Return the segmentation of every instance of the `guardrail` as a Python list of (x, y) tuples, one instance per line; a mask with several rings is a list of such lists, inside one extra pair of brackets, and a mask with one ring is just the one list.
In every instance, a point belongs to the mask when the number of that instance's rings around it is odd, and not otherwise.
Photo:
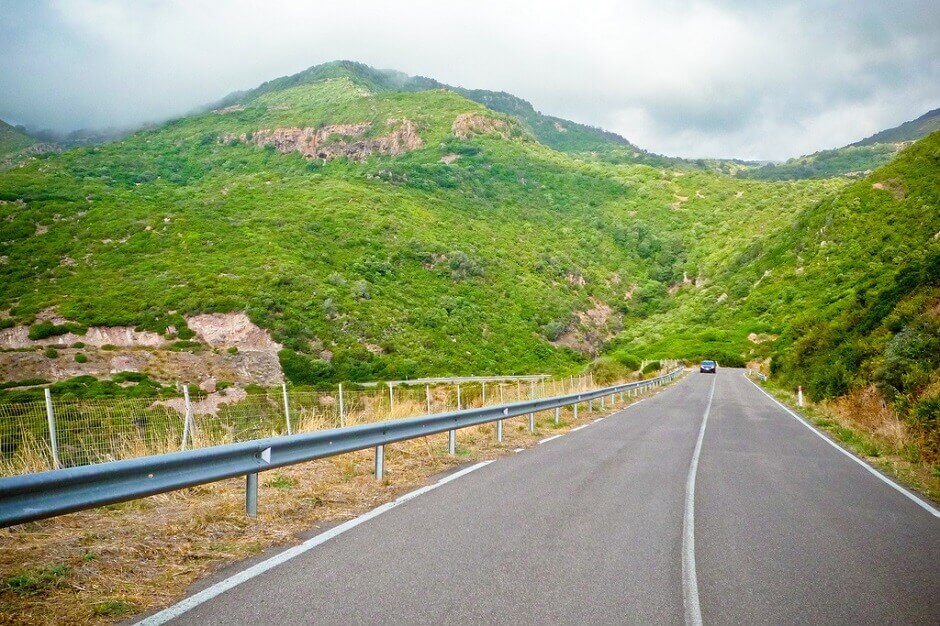
[(540, 399), (353, 426), (310, 433), (275, 437), (219, 446), (23, 475), (0, 479), (0, 528), (87, 509), (149, 496), (240, 476), (246, 476), (246, 511), (253, 517), (257, 512), (258, 472), (374, 447), (376, 451), (376, 477), (381, 478), (384, 461), (384, 445), (449, 431), (452, 453), (456, 430), (485, 423), (498, 422), (497, 437), (501, 440), (502, 420), (529, 414), (532, 429), (535, 413), (555, 409), (556, 423), (560, 407), (573, 406), (575, 419), (579, 404), (630, 392), (638, 393), (648, 387), (665, 385), (683, 372), (681, 367), (660, 377), (596, 390)]

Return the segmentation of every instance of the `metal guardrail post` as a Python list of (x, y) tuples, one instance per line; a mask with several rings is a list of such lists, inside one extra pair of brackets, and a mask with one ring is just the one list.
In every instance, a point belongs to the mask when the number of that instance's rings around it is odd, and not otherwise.
[(578, 416), (578, 403), (574, 403), (573, 406), (573, 420), (577, 422)]
[(554, 410), (554, 423), (557, 427), (560, 423), (560, 407), (556, 407)]
[[(499, 419), (497, 422), (497, 442), (502, 442), (503, 438), (503, 420)], [(504, 404), (504, 391), (502, 383), (500, 383), (499, 388), (500, 404)]]
[(375, 479), (381, 482), (384, 478), (384, 445), (378, 445), (375, 449)]
[(246, 514), (252, 518), (257, 517), (258, 507), (258, 473), (250, 473), (246, 475)]
[(285, 414), (287, 433), (289, 435), (293, 434), (292, 429), (290, 417), (289, 403), (287, 390), (286, 383), (282, 383), (282, 387), (283, 401)]
[(449, 440), (448, 445), (449, 453), (451, 456), (455, 455), (456, 449), (456, 429), (452, 429), (448, 431), (449, 436)]
[(53, 460), (53, 468), (58, 470), (61, 466), (59, 456), (54, 410), (52, 402), (50, 389), (47, 386), (44, 390), (48, 426), (50, 438), (50, 444)]

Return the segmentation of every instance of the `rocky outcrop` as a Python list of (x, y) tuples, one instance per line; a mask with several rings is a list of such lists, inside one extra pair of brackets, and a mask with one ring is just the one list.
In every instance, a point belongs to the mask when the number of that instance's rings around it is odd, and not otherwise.
[(186, 317), (187, 324), (191, 330), (195, 332), (198, 338), (211, 347), (223, 349), (233, 347), (241, 351), (257, 351), (278, 352), (283, 346), (273, 340), (268, 331), (255, 325), (245, 313), (236, 312), (234, 313), (225, 313), (203, 314)]
[(265, 129), (239, 135), (223, 134), (219, 140), (226, 143), (234, 141), (261, 146), (271, 145), (281, 153), (299, 152), (308, 160), (318, 159), (326, 161), (341, 157), (362, 162), (374, 153), (393, 156), (423, 147), (424, 143), (412, 121), (405, 119), (389, 119), (386, 124), (393, 129), (387, 134), (375, 137), (363, 137), (372, 126), (372, 122), (330, 125), (319, 127), (291, 127), (272, 129)]
[[(216, 381), (229, 381), (237, 385), (257, 384), (268, 386), (282, 383), (283, 375), (276, 352), (241, 352), (236, 353), (203, 351), (195, 353), (143, 348), (127, 348), (112, 350), (59, 348), (57, 358), (50, 359), (41, 352), (0, 352), (0, 379), (5, 381), (38, 378), (55, 381), (85, 375), (106, 378), (120, 372), (139, 372), (164, 383), (187, 382), (205, 387), (214, 385)], [(79, 364), (74, 357), (79, 353), (84, 354), (88, 361)]]
[[(89, 327), (84, 335), (72, 332), (35, 340), (29, 338), (29, 327), (21, 325), (0, 330), (0, 348), (8, 350), (0, 353), (0, 381), (31, 379), (63, 380), (84, 374), (104, 378), (123, 371), (140, 372), (162, 382), (186, 381), (214, 388), (215, 381), (224, 380), (240, 385), (251, 384), (272, 385), (284, 380), (277, 352), (283, 347), (273, 340), (268, 331), (257, 326), (243, 312), (187, 315), (187, 325), (195, 333), (197, 342), (204, 345), (192, 352), (173, 350), (173, 340), (154, 332), (136, 330), (130, 327)], [(50, 308), (37, 315), (37, 321), (61, 325), (69, 323)], [(49, 346), (57, 347), (58, 357), (50, 358), (39, 350)], [(82, 363), (75, 360), (77, 353), (86, 357)]]
[(496, 118), (488, 117), (478, 113), (464, 113), (455, 118), (451, 129), (454, 136), (461, 139), (467, 139), (473, 135), (495, 133), (504, 139), (508, 139), (510, 135), (510, 131), (509, 126), (506, 121)]

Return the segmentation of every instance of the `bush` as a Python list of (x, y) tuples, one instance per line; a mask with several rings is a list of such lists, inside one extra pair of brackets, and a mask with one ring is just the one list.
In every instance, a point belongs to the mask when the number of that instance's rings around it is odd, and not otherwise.
[(56, 325), (48, 321), (33, 324), (29, 329), (28, 336), (30, 340), (39, 340), (51, 337), (63, 335), (71, 332), (75, 334), (83, 335), (87, 332), (87, 328), (77, 324), (67, 323), (60, 325)]
[(89, 361), (88, 360), (87, 356), (81, 353), (77, 353), (76, 355), (75, 353), (74, 360), (78, 363), (86, 363)]
[(624, 352), (616, 352), (611, 356), (625, 368), (630, 371), (638, 371), (642, 364), (640, 359), (634, 355)]
[(353, 286), (351, 291), (353, 296), (361, 300), (366, 300), (370, 299), (371, 295), (368, 283), (363, 280), (358, 280)]
[(236, 346), (232, 346), (227, 349), (228, 353), (233, 355), (238, 354), (239, 350)]
[(282, 349), (278, 354), (281, 365), (285, 375), (289, 381), (295, 384), (304, 384), (313, 385), (323, 382), (328, 381), (333, 374), (333, 366), (327, 361), (298, 353), (288, 349)]
[(50, 346), (45, 349), (44, 354), (48, 359), (54, 359), (58, 357), (58, 352), (55, 347)]
[(554, 320), (546, 324), (542, 329), (542, 333), (545, 338), (550, 341), (555, 341), (564, 333), (568, 325), (567, 321), (561, 320)]
[(661, 364), (660, 361), (653, 361), (644, 366), (642, 370), (642, 374), (646, 374), (658, 372), (661, 368)]

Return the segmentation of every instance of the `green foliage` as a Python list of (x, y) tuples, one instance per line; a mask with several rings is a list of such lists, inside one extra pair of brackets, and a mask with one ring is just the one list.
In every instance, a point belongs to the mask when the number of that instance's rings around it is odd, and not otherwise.
[(644, 375), (657, 372), (663, 367), (659, 361), (653, 361), (646, 364), (643, 368), (641, 372)]
[(332, 367), (330, 363), (324, 360), (307, 356), (288, 349), (279, 351), (279, 359), (285, 375), (288, 379), (297, 384), (316, 385), (331, 380), (332, 374)]
[(58, 357), (58, 352), (56, 348), (49, 346), (44, 351), (44, 356), (50, 359), (54, 359)]
[(83, 335), (87, 332), (87, 328), (78, 324), (68, 323), (56, 325), (49, 321), (45, 321), (33, 325), (29, 328), (28, 337), (32, 340), (38, 340), (50, 337), (63, 335), (69, 333)]
[(82, 353), (76, 353), (74, 357), (74, 360), (78, 363), (87, 363), (88, 359), (86, 355)]
[[(85, 399), (126, 397), (133, 398), (176, 397), (180, 395), (173, 387), (162, 385), (143, 374), (135, 372), (121, 372), (113, 376), (111, 380), (99, 380), (92, 376), (80, 376), (47, 385), (56, 399)], [(48, 381), (36, 379), (23, 381), (7, 386), (0, 386), (0, 403), (34, 402), (41, 401), (44, 396), (43, 388), (15, 389), (15, 387), (44, 384)]]
[(4, 587), (15, 594), (28, 596), (40, 594), (45, 591), (65, 584), (65, 578), (69, 572), (67, 564), (58, 564), (44, 569), (25, 572), (7, 578), (4, 582)]

